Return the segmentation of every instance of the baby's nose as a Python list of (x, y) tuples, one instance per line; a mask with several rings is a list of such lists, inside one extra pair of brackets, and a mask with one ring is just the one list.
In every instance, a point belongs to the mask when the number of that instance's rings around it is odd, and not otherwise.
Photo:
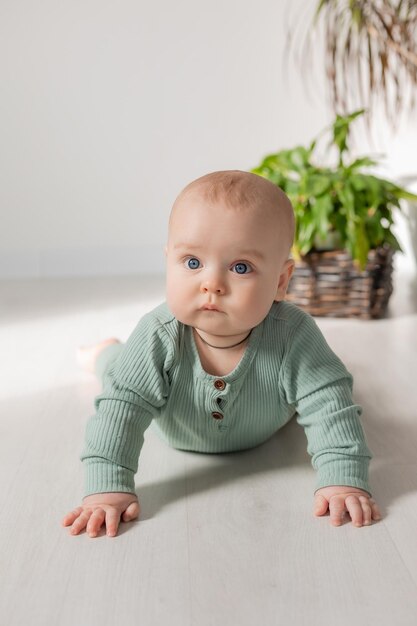
[(225, 293), (226, 288), (225, 283), (222, 279), (220, 275), (216, 274), (217, 275), (212, 275), (203, 280), (201, 284), (201, 291), (204, 293), (213, 293), (219, 295)]

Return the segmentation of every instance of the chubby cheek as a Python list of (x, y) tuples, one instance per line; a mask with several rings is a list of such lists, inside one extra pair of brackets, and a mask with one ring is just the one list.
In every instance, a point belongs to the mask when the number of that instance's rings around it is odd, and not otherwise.
[(168, 307), (175, 317), (180, 321), (187, 324), (187, 304), (189, 301), (190, 294), (188, 292), (185, 281), (178, 279), (174, 271), (167, 272), (166, 289), (166, 298)]
[(167, 295), (167, 304), (169, 309), (176, 319), (184, 323), (187, 323), (187, 320), (185, 318), (185, 309), (181, 306), (181, 302), (178, 298)]
[(236, 294), (234, 305), (236, 312), (242, 320), (247, 322), (247, 325), (253, 327), (259, 324), (267, 315), (274, 301), (275, 293), (274, 285), (268, 286), (266, 285), (261, 288), (247, 289), (241, 290), (239, 294)]
[(248, 327), (254, 327), (261, 323), (268, 313), (270, 309), (271, 304), (256, 302), (251, 301), (246, 304), (243, 304), (240, 310), (240, 314), (239, 316), (244, 325)]

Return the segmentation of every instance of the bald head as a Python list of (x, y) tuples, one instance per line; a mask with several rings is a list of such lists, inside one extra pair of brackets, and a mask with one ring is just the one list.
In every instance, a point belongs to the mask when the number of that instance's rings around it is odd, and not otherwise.
[(255, 214), (263, 221), (270, 220), (272, 228), (276, 228), (281, 244), (289, 252), (293, 242), (294, 234), (294, 212), (288, 197), (280, 188), (268, 180), (258, 175), (238, 170), (226, 170), (207, 174), (191, 182), (180, 192), (173, 205), (170, 218), (170, 225), (185, 200), (203, 201), (209, 205), (221, 203), (227, 209), (232, 209), (238, 211), (250, 211)]

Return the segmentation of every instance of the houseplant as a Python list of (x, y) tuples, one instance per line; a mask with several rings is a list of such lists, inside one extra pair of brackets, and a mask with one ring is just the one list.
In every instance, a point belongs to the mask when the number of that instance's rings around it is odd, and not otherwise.
[[(368, 156), (348, 160), (350, 124), (365, 112), (360, 110), (345, 116), (338, 115), (330, 128), (330, 147), (335, 151), (337, 158), (335, 165), (321, 165), (316, 157), (319, 136), (308, 147), (298, 146), (268, 155), (251, 171), (267, 178), (284, 190), (291, 200), (296, 215), (296, 229), (293, 253), (296, 263), (296, 269), (290, 286), (289, 297), (315, 314), (342, 315), (357, 315), (361, 317), (379, 317), (383, 315), (392, 290), (391, 276), (393, 253), (402, 249), (392, 231), (394, 207), (400, 209), (400, 199), (417, 199), (402, 187), (368, 172), (368, 168), (379, 162)], [(297, 278), (309, 280), (301, 284), (299, 300), (293, 295), (297, 289)], [(325, 277), (325, 283), (318, 284), (321, 275)]]
[[(366, 108), (368, 112), (365, 118), (368, 139), (379, 137), (381, 132), (380, 114), (385, 112), (385, 117), (392, 129), (397, 130), (407, 120), (405, 114), (415, 112), (417, 85), (417, 0), (312, 0), (307, 3), (302, 3), (307, 19), (296, 9), (288, 31), (287, 50), (287, 61), (290, 55), (297, 61), (303, 76), (303, 83), (306, 88), (314, 82), (314, 94), (317, 90), (317, 73), (323, 74), (328, 88), (329, 103), (334, 113), (345, 114), (353, 109)], [(404, 208), (404, 217), (414, 250), (414, 262), (417, 263), (417, 246), (416, 242), (417, 204), (409, 201)], [(399, 176), (397, 171), (397, 183), (410, 185), (414, 192), (417, 188), (417, 176), (411, 158), (405, 161), (411, 169)]]
[[(402, 111), (412, 111), (415, 104), (415, 90), (417, 83), (417, 1), (410, 0), (316, 0), (314, 16), (306, 31), (301, 32), (305, 24), (298, 14), (288, 34), (288, 49), (296, 53), (301, 50), (300, 64), (306, 79), (311, 73), (311, 64), (319, 58), (319, 66), (325, 70), (333, 111), (343, 113), (360, 106), (372, 110), (375, 104), (383, 102), (388, 120), (394, 128)], [(323, 41), (323, 46), (317, 45), (317, 41)]]

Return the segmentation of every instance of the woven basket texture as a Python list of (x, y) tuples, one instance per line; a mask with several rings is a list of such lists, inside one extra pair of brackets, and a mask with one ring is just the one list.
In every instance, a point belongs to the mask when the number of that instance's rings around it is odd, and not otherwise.
[(313, 251), (296, 262), (295, 270), (291, 279), (286, 300), (299, 306), (313, 316), (344, 317), (355, 317), (365, 319), (375, 319), (383, 317), (386, 313), (388, 302), (393, 290), (392, 281), (394, 251), (388, 247), (381, 247), (370, 251), (365, 269), (361, 272), (346, 250), (322, 251)]

